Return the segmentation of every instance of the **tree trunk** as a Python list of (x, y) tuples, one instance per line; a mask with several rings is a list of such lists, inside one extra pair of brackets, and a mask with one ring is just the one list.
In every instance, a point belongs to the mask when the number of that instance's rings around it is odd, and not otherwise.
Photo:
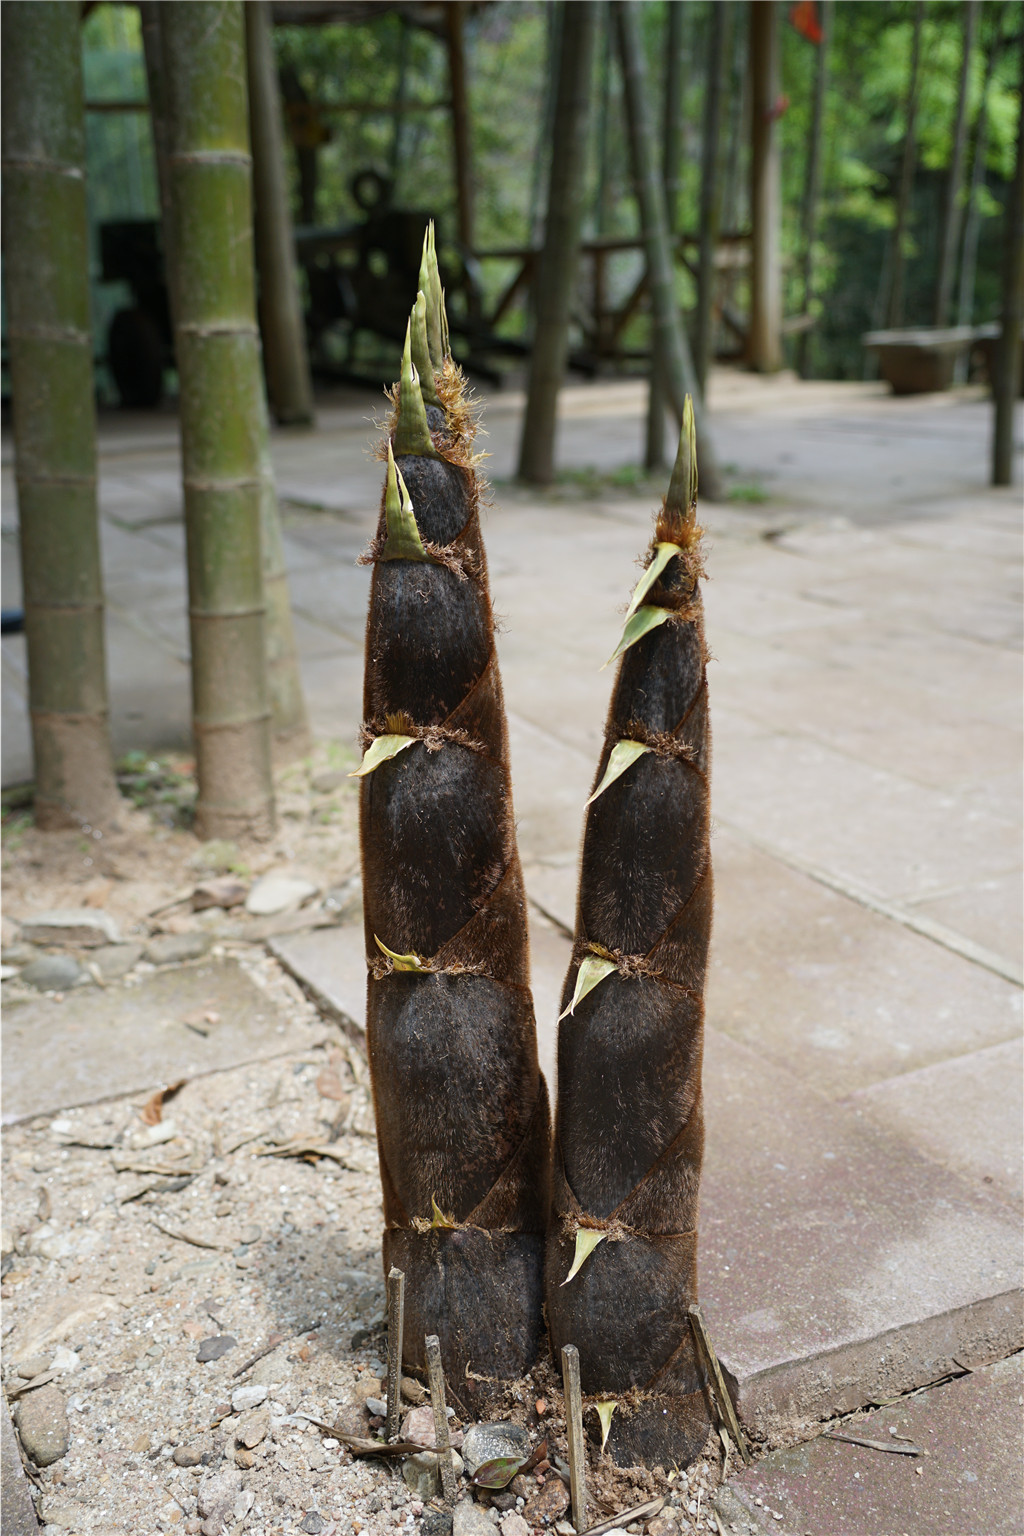
[(736, 14), (740, 24), (734, 27), (734, 44), (730, 75), (729, 140), (724, 179), (723, 202), (723, 220), (725, 229), (734, 232), (739, 231), (742, 221), (742, 193), (749, 185), (749, 177), (741, 175), (741, 154), (744, 145), (749, 143), (750, 82), (749, 73), (749, 26), (742, 26), (743, 12)]
[(564, 7), (545, 236), (533, 289), (535, 326), (518, 468), (519, 478), (534, 484), (549, 484), (554, 479), (558, 392), (562, 384), (568, 350), (570, 318), (582, 225), (592, 69), (597, 26), (597, 8), (593, 0), (575, 0)]
[(782, 363), (781, 323), (782, 319), (781, 223), (778, 105), (780, 92), (778, 7), (775, 0), (750, 0), (751, 137), (751, 304), (748, 362), (753, 370), (765, 373), (777, 371)]
[(449, 66), (454, 160), (456, 186), (458, 237), (463, 247), (470, 253), (474, 247), (474, 193), (471, 142), (471, 124), (466, 71), (464, 37), (464, 0), (446, 0), (445, 19)]
[[(814, 292), (814, 245), (816, 237), (824, 144), (824, 125), (833, 16), (833, 0), (823, 0), (821, 7), (821, 36), (816, 63), (813, 107), (808, 148), (808, 160), (804, 202), (802, 212), (802, 302), (804, 314), (809, 314)], [(804, 378), (809, 376), (810, 329), (805, 329), (800, 336), (797, 348), (797, 372)]]
[(978, 13), (978, 0), (965, 0), (963, 41), (957, 107), (952, 146), (943, 225), (940, 241), (940, 261), (937, 279), (934, 323), (938, 328), (947, 325), (955, 275), (956, 257), (961, 219), (961, 195), (967, 134), (967, 110), (971, 64)]
[(417, 333), (407, 341), (396, 411), (389, 425), (387, 484), (376, 537), (367, 631), (360, 817), (368, 968), (367, 1043), (374, 1095), (385, 1221), (384, 1270), (396, 1265), (406, 1276), (405, 1349), (408, 1366), (423, 1367), (425, 1334), (438, 1334), (447, 1378), (471, 1411), (492, 1395), (498, 1381), (521, 1378), (534, 1362), (543, 1338), (543, 1270), (550, 1146), (547, 1092), (539, 1070), (528, 970), (526, 906), (512, 808), (507, 735), (479, 515), (479, 486), (472, 462), (473, 418), (464, 401), (462, 375), (442, 353), (440, 283), (428, 253), (413, 321)]
[(892, 254), (891, 274), (886, 319), (887, 327), (894, 328), (902, 324), (904, 301), (904, 282), (905, 266), (904, 243), (910, 218), (914, 173), (916, 158), (916, 121), (919, 93), (921, 41), (925, 7), (924, 0), (917, 0), (915, 14), (906, 110), (906, 127), (897, 200), (895, 225), (891, 244)]
[[(668, 0), (665, 54), (664, 90), (662, 112), (662, 172), (669, 237), (675, 236), (682, 141), (682, 62), (683, 0)], [(652, 325), (652, 331), (644, 464), (649, 474), (664, 468), (665, 455), (666, 395), (663, 377), (664, 364), (657, 347)]]
[(285, 170), (281, 98), (273, 50), (271, 17), (267, 0), (246, 0), (245, 11), (255, 218), (255, 244), (259, 289), (259, 312), (267, 390), (274, 419), (282, 424), (309, 425), (315, 415)]
[(69, 0), (15, 0), (3, 7), (3, 216), (5, 281), (31, 722), (35, 769), (35, 819), (40, 828), (109, 825), (119, 808), (108, 731), (103, 598), (97, 509), (95, 417), (88, 278), (84, 116), (80, 48), (80, 7)]
[(729, 52), (732, 12), (731, 5), (717, 4), (712, 7), (705, 92), (699, 220), (698, 293), (694, 357), (694, 364), (702, 399), (706, 393), (706, 382), (713, 355), (715, 260), (721, 218), (721, 170), (720, 163), (722, 108), (725, 91), (725, 74)]
[(1022, 352), (1021, 328), (1024, 323), (1024, 91), (1022, 99), (1018, 109), (1018, 126), (1015, 170), (1009, 191), (1005, 222), (1005, 242), (1001, 312), (1001, 333), (997, 351), (996, 376), (993, 382), (994, 419), (992, 484), (1009, 485), (1014, 481), (1015, 446), (1015, 418), (1018, 413), (1021, 384)]
[(676, 468), (654, 534), (647, 570), (636, 587), (617, 655), (621, 655), (595, 785), (586, 812), (573, 957), (564, 988), (558, 1043), (558, 1102), (546, 1273), (547, 1313), (555, 1350), (571, 1342), (579, 1348), (583, 1392), (617, 1399), (608, 1446), (619, 1464), (687, 1465), (701, 1453), (709, 1423), (686, 1307), (696, 1300), (698, 1200), (704, 1137), (701, 1084), (704, 986), (712, 909), (708, 718), (692, 417), (687, 411)]
[(178, 365), (190, 610), (193, 706), (198, 785), (196, 827), (199, 837), (269, 836), (274, 820), (260, 523), (262, 383), (255, 314), (250, 163), (245, 78), (245, 39), (241, 0), (196, 0), (159, 7), (167, 103), (173, 235), (176, 351)]
[(545, 193), (548, 189), (550, 171), (549, 152), (554, 139), (554, 127), (561, 42), (561, 26), (563, 7), (551, 4), (546, 9), (546, 38), (545, 83), (542, 114), (538, 121), (538, 132), (531, 171), (528, 244), (536, 246), (543, 237), (542, 206)]
[[(980, 221), (980, 191), (984, 182), (988, 140), (988, 105), (990, 88), (999, 51), (999, 28), (997, 24), (994, 35), (992, 45), (987, 54), (982, 92), (975, 127), (970, 187), (964, 224), (958, 293), (957, 326), (965, 326), (973, 323), (975, 284)], [(995, 6), (997, 22), (1001, 19), (1002, 6)]]
[(655, 338), (664, 359), (666, 391), (674, 414), (681, 422), (687, 393), (693, 397), (698, 421), (701, 479), (707, 495), (712, 501), (718, 493), (719, 477), (710, 438), (702, 423), (702, 411), (689, 346), (675, 294), (675, 275), (667, 224), (663, 186), (657, 170), (654, 132), (648, 104), (650, 99), (635, 7), (629, 0), (614, 0), (625, 93), (626, 111), (636, 196), (639, 202), (647, 262)]

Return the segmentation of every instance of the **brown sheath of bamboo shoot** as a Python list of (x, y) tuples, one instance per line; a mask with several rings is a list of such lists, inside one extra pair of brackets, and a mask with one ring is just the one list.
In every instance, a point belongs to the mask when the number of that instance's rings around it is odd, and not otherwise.
[[(437, 1334), (446, 1377), (464, 1406), (487, 1396), (487, 1378), (517, 1378), (534, 1362), (542, 1337), (542, 1284), (549, 1150), (548, 1094), (539, 1072), (529, 980), (525, 899), (514, 830), (505, 721), (478, 508), (479, 489), (470, 451), (473, 429), (460, 374), (449, 357), (422, 365), (417, 383), (407, 352), (393, 429), (392, 505), (410, 502), (406, 546), (389, 532), (387, 492), (371, 557), (374, 566), (366, 640), (364, 747), (385, 735), (411, 737), (412, 743), (362, 777), (361, 818), (368, 981), (368, 1040), (384, 1198), (384, 1263), (406, 1273), (406, 1363), (422, 1369), (424, 1335)], [(435, 351), (442, 331), (438, 280), (426, 324)], [(435, 390), (441, 405), (423, 405)]]
[[(591, 799), (586, 816), (574, 951), (562, 1003), (569, 1008), (581, 963), (603, 959), (605, 975), (560, 1021), (558, 1052), (558, 1102), (546, 1284), (548, 1321), (556, 1349), (572, 1341), (579, 1349), (583, 1393), (617, 1397), (607, 1446), (619, 1464), (684, 1465), (701, 1452), (709, 1424), (687, 1308), (696, 1298), (698, 1195), (704, 1137), (702, 1104), (703, 992), (712, 908), (708, 786), (709, 746), (696, 489), (692, 412), (688, 408), (670, 491), (658, 518), (651, 558), (668, 559), (637, 610), (655, 624), (624, 652), (615, 684), (595, 787), (600, 786), (617, 743), (635, 742), (639, 752), (624, 771)], [(601, 1237), (570, 1281), (577, 1233), (589, 1228)]]

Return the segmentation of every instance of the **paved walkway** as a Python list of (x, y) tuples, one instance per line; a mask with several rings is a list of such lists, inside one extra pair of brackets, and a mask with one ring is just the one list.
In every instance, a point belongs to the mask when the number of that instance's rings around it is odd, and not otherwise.
[[(811, 1430), (816, 1421), (1001, 1358), (1020, 1346), (1021, 1106), (1020, 493), (986, 487), (990, 407), (974, 392), (895, 401), (874, 385), (811, 385), (718, 374), (711, 399), (718, 451), (743, 499), (706, 507), (717, 905), (705, 1074), (709, 1129), (702, 1218), (702, 1284), (706, 1311), (750, 1423), (777, 1443)], [(600, 481), (638, 458), (645, 406), (639, 385), (573, 387), (563, 397), (562, 460), (581, 472), (551, 497), (510, 487), (521, 400), (509, 394), (486, 402), (494, 502), (485, 524), (509, 713), (521, 848), (538, 923), (534, 946), (542, 1056), (552, 1070), (556, 994), (566, 965), (582, 807), (598, 750), (611, 675), (603, 671), (649, 531), (653, 499)], [(173, 422), (104, 424), (101, 493), (114, 735), (119, 748), (177, 746), (187, 741), (188, 694), (180, 500)], [(304, 676), (316, 731), (351, 744), (358, 726), (367, 572), (352, 563), (370, 536), (380, 492), (367, 397), (340, 396), (323, 408), (315, 434), (279, 433), (274, 444)], [(353, 929), (295, 939), (291, 963), (358, 1016), (362, 966)], [(4, 640), (4, 783), (29, 776), (21, 641)], [(17, 597), (12, 496), (5, 497), (4, 606)]]

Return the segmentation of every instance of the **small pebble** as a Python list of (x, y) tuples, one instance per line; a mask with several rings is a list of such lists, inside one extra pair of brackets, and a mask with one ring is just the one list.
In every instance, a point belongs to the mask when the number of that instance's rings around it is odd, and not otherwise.
[(173, 1451), (173, 1461), (177, 1466), (188, 1468), (201, 1464), (203, 1453), (198, 1447), (178, 1446)]
[(66, 955), (49, 955), (33, 961), (20, 972), (20, 980), (40, 991), (54, 991), (71, 988), (88, 975), (74, 957)]
[(244, 1227), (239, 1235), (240, 1244), (251, 1245), (259, 1241), (261, 1234), (261, 1228), (257, 1225), (254, 1224)]
[(233, 1390), (231, 1397), (231, 1406), (234, 1412), (240, 1413), (258, 1406), (265, 1401), (268, 1395), (268, 1388), (264, 1385), (251, 1384), (239, 1386)]
[(200, 1363), (206, 1363), (218, 1360), (237, 1346), (237, 1339), (229, 1335), (207, 1337), (200, 1344), (196, 1359)]
[(48, 1467), (64, 1456), (68, 1448), (70, 1434), (64, 1396), (55, 1385), (50, 1384), (37, 1389), (20, 1400), (15, 1410), (16, 1421), (23, 1448), (32, 1461), (39, 1467)]

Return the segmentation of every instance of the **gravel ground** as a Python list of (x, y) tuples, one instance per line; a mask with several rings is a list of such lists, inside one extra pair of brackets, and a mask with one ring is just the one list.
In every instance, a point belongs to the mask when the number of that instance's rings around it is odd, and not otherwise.
[[(38, 834), (21, 807), (4, 815), (4, 995), (27, 990), (18, 972), (45, 948), (25, 944), (19, 924), (44, 909), (94, 907), (110, 914), (126, 941), (200, 932), (240, 964), (309, 1048), (188, 1082), (172, 1094), (118, 1099), (9, 1127), (3, 1137), (3, 1380), (22, 1438), (50, 1465), (30, 1465), (39, 1517), (54, 1532), (187, 1532), (191, 1536), (347, 1535), (405, 1531), (445, 1536), (450, 1518), (407, 1486), (396, 1463), (354, 1458), (331, 1430), (368, 1435), (375, 1429), (365, 1400), (380, 1395), (385, 1354), (380, 1188), (366, 1063), (362, 1050), (317, 1011), (263, 947), (270, 924), (239, 909), (191, 912), (187, 894), (199, 879), (230, 873), (246, 884), (267, 873), (306, 879), (319, 894), (283, 925), (338, 916), (359, 866), (353, 754), (335, 743), (320, 743), (310, 758), (277, 774), (279, 830), (268, 844), (199, 846), (188, 829), (193, 765), (180, 756), (131, 763), (121, 782), (134, 799), (117, 829)], [(646, 1528), (654, 1536), (718, 1530), (707, 1506), (719, 1472), (714, 1455), (676, 1475), (614, 1469), (591, 1447), (591, 1519), (617, 1513), (663, 1492), (670, 1502)], [(564, 1485), (554, 1469), (525, 1477), (496, 1501), (461, 1480), (459, 1498), (508, 1536), (550, 1529), (569, 1536)], [(566, 1451), (559, 1385), (546, 1362), (512, 1392), (502, 1410), (563, 1459)], [(154, 968), (144, 961), (111, 986), (129, 989)], [(330, 1150), (314, 1158), (291, 1155), (311, 1140)], [(455, 1524), (469, 1536), (465, 1508)]]

